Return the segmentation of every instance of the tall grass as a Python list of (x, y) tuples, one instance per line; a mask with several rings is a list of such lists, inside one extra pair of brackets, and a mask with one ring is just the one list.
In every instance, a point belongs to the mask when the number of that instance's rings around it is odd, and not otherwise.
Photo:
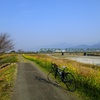
[(18, 61), (18, 59), (17, 55), (13, 54), (6, 54), (1, 56), (0, 57), (0, 65), (7, 63), (14, 63)]
[(67, 66), (68, 70), (74, 75), (77, 83), (77, 90), (84, 98), (84, 96), (87, 97), (83, 99), (90, 100), (100, 100), (100, 69), (95, 66), (96, 67), (92, 67), (95, 65), (85, 64), (84, 64), (73, 61), (66, 59), (57, 59), (56, 57), (56, 59), (46, 55), (22, 55), (26, 58), (30, 60), (34, 61), (42, 67), (49, 71), (51, 64), (52, 63), (56, 63), (59, 67), (63, 66)]

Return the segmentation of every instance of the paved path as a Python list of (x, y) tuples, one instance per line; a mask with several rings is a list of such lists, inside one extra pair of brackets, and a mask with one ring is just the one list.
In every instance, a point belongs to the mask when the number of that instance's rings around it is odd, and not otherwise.
[(58, 86), (54, 86), (54, 85), (49, 83), (46, 78), (46, 75), (37, 68), (35, 64), (34, 66), (34, 64), (29, 62), (28, 60), (28, 62), (24, 62), (24, 58), (23, 60), (22, 56), (19, 57), (21, 62), (19, 63), (18, 64), (18, 71), (16, 80), (14, 90), (14, 92), (11, 100), (78, 100), (72, 95), (73, 94), (65, 90)]

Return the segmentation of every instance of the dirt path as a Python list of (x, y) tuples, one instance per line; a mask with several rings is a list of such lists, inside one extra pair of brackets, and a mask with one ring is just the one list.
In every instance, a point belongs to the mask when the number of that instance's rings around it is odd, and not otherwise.
[(54, 86), (54, 85), (49, 83), (46, 78), (46, 75), (42, 72), (33, 64), (29, 62), (24, 62), (24, 58), (21, 57), (23, 56), (19, 56), (20, 60), (20, 62), (18, 64), (18, 71), (15, 85), (14, 90), (14, 94), (13, 92), (12, 99), (10, 100), (77, 100), (74, 96), (73, 98), (73, 94), (72, 96), (71, 93), (65, 90), (58, 86)]

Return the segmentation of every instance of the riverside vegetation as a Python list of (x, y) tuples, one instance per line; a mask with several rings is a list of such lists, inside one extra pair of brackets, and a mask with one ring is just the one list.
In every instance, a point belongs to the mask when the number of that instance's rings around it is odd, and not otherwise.
[(51, 63), (56, 63), (59, 67), (63, 66), (67, 66), (68, 70), (75, 76), (77, 86), (77, 90), (76, 93), (78, 93), (83, 99), (84, 100), (100, 100), (100, 68), (94, 65), (89, 64), (85, 64), (70, 60), (66, 59), (62, 59), (50, 57), (51, 56), (40, 54), (42, 55), (38, 54), (35, 54), (31, 55), (24, 55), (22, 56), (30, 60), (35, 62), (41, 66), (43, 68), (48, 71), (50, 70)]
[(16, 71), (16, 66), (15, 62), (19, 61), (18, 60), (17, 55), (11, 54), (5, 54), (1, 56), (0, 57), (0, 67), (2, 64), (9, 63), (10, 63), (10, 65), (5, 67), (5, 68), (0, 69), (0, 100), (10, 100), (11, 98), (12, 89), (14, 84), (14, 80)]

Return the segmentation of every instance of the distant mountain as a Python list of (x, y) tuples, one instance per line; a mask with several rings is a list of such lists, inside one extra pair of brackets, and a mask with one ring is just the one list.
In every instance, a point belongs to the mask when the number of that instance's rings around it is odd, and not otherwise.
[(71, 48), (80, 48), (84, 49), (91, 48), (89, 47), (91, 46), (87, 45), (81, 44), (83, 45), (79, 45)]
[(90, 46), (88, 45), (83, 45), (85, 44), (77, 46), (71, 48), (80, 48), (84, 49), (91, 48), (99, 48), (100, 50), (100, 43), (95, 44)]
[(92, 44), (91, 48), (100, 48), (100, 43), (98, 43), (93, 45)]

